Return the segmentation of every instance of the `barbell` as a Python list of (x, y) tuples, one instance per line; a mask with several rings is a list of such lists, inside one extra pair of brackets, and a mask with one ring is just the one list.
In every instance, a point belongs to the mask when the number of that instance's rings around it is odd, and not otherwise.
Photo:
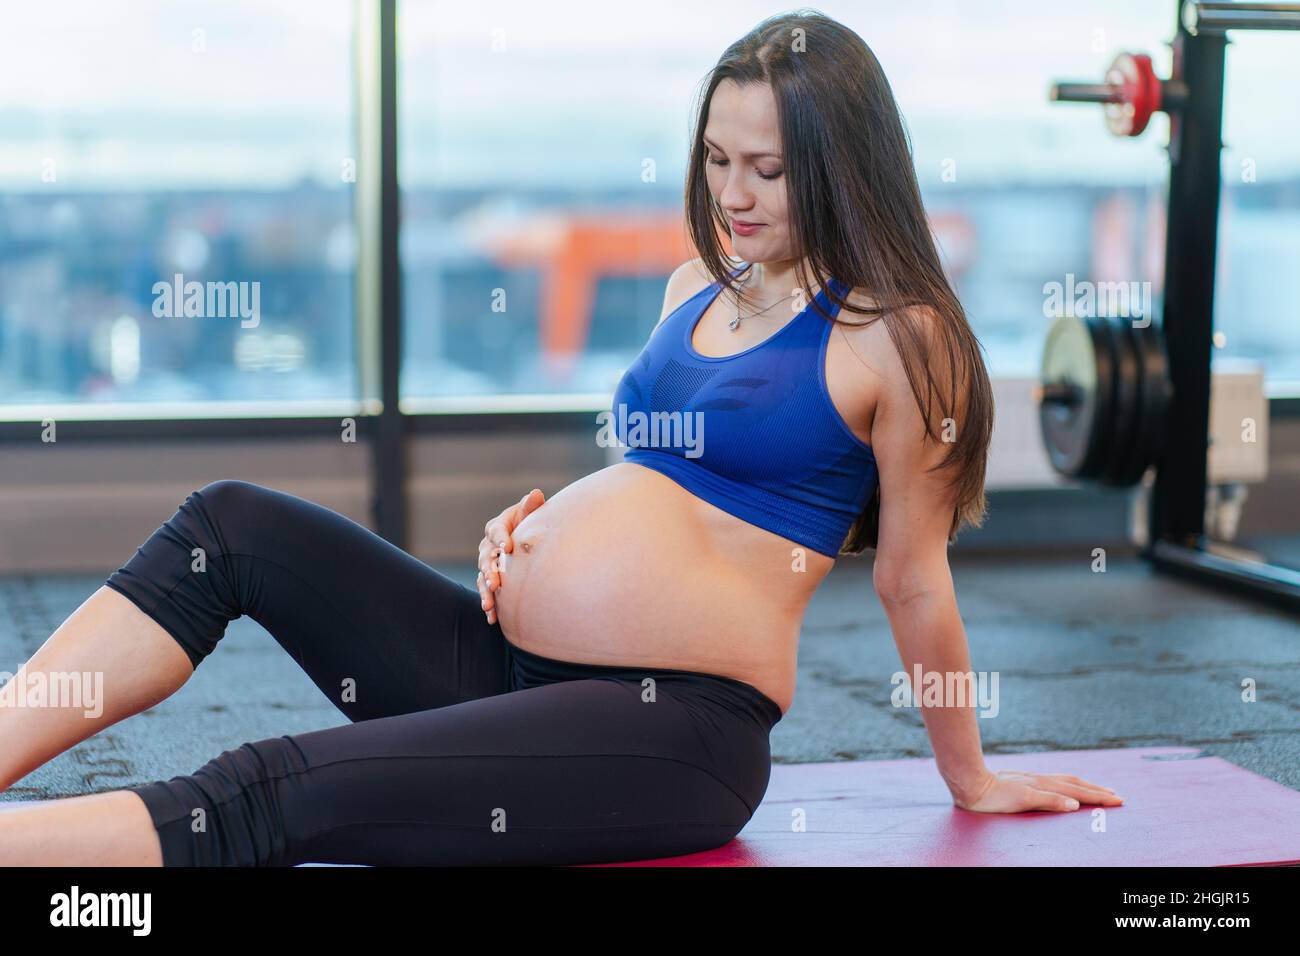
[[(1102, 104), (1109, 131), (1118, 136), (1138, 136), (1145, 130), (1152, 115), (1159, 110), (1170, 114), (1187, 103), (1189, 94), (1187, 84), (1178, 78), (1162, 79), (1155, 73), (1150, 56), (1139, 53), (1119, 52), (1110, 63), (1102, 83), (1057, 82), (1049, 88), (1049, 97), (1052, 101)], [(1179, 13), (1183, 29), (1189, 36), (1222, 34), (1228, 31), (1267, 31), (1300, 30), (1300, 3), (1269, 2), (1204, 2), (1185, 0)]]
[(1107, 126), (1114, 135), (1136, 137), (1145, 130), (1152, 115), (1157, 111), (1169, 112), (1186, 102), (1187, 85), (1179, 80), (1161, 80), (1155, 72), (1150, 56), (1146, 54), (1121, 52), (1112, 60), (1102, 83), (1059, 82), (1050, 86), (1049, 97), (1052, 101), (1094, 103), (1103, 104)]

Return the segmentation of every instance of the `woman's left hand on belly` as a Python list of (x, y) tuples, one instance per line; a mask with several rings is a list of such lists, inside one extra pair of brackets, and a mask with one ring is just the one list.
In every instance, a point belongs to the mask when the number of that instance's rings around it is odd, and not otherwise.
[(502, 584), (502, 574), (506, 569), (506, 563), (513, 548), (513, 532), (526, 517), (545, 503), (545, 497), (541, 490), (534, 488), (517, 503), (506, 509), (485, 525), (485, 534), (479, 545), (477, 586), (481, 597), (481, 605), (490, 624), (496, 623), (496, 611), (494, 593)]

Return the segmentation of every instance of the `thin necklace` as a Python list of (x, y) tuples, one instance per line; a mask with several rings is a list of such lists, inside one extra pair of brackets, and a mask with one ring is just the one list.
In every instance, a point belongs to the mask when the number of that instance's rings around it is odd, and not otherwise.
[[(769, 311), (783, 302), (787, 301), (787, 298), (780, 298), (766, 308), (742, 317), (740, 310), (740, 300), (737, 295), (736, 304), (736, 317), (728, 322), (728, 329), (733, 332), (737, 330), (742, 318), (751, 318)], [(744, 280), (743, 285), (748, 285), (753, 277), (749, 279)]]

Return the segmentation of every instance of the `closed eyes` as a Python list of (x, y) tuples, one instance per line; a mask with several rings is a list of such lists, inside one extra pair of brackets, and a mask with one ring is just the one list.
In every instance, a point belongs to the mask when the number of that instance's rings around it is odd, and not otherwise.
[[(783, 174), (783, 170), (778, 170), (771, 174), (766, 174), (762, 171), (758, 170), (759, 177), (766, 180), (774, 180), (778, 178)], [(728, 161), (724, 160), (716, 160), (709, 157), (708, 162), (713, 165), (720, 167), (724, 167), (728, 165)]]

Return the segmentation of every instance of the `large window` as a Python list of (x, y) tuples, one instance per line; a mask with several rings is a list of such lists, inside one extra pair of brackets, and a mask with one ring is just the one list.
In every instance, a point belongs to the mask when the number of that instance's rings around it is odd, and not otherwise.
[[(377, 103), (356, 104), (355, 16), (378, 0), (51, 0), (9, 8), (0, 35), (0, 403), (0, 417), (30, 417), (67, 402), (91, 415), (146, 408), (173, 417), (296, 411), (358, 402), (355, 192), (358, 118), (373, 124)], [(404, 409), (599, 407), (658, 319), (666, 276), (691, 254), (680, 219), (694, 97), (720, 52), (775, 9), (756, 0), (720, 0), (703, 16), (697, 3), (667, 0), (646, 8), (579, 0), (547, 5), (521, 0), (399, 0), (397, 23)], [(1075, 280), (1149, 282), (1160, 309), (1169, 121), (1160, 113), (1140, 139), (1111, 138), (1098, 107), (1048, 103), (1052, 80), (1097, 80), (1118, 51), (1150, 52), (1162, 77), (1169, 74), (1174, 0), (1094, 0), (1086, 5), (928, 0), (909, 5), (834, 3), (820, 8), (860, 32), (881, 60), (909, 127), (918, 175), (950, 275), (997, 374), (1035, 375), (1045, 332), (1044, 285)], [(1229, 45), (1216, 353), (1260, 360), (1273, 394), (1300, 393), (1300, 306), (1278, 291), (1300, 249), (1300, 129), (1289, 120), (1297, 50), (1295, 35), (1236, 34)]]
[(354, 400), (352, 180), (355, 164), (352, 93), (352, 0), (206, 0), (181, 4), (159, 0), (53, 0), (7, 7), (0, 37), (0, 336), (0, 402), (18, 414), (78, 402), (90, 413), (106, 403), (153, 404), (158, 415), (205, 404), (205, 415), (272, 402), (284, 413), (303, 401)]
[[(453, 3), (405, 0), (400, 7), (399, 32), (406, 348), (403, 385), (410, 409), (458, 407), (467, 396), (605, 394), (612, 390), (658, 318), (667, 273), (693, 253), (680, 245), (682, 194), (694, 97), (720, 52), (773, 10), (758, 1), (715, 4), (705, 18), (691, 2), (664, 2), (633, 17), (617, 6), (572, 2), (563, 16), (524, 0), (490, 3), (463, 17)], [(1159, 141), (1167, 123), (1137, 143), (1111, 140), (1098, 109), (1072, 109), (1047, 102), (1052, 79), (1099, 76), (1120, 43), (1161, 51), (1174, 21), (1171, 4), (1092, 4), (1088, 13), (1025, 2), (989, 7), (934, 1), (905, 7), (845, 4), (822, 9), (856, 29), (880, 57), (909, 125), (925, 198), (952, 277), (998, 373), (1035, 374), (1043, 342), (1043, 283), (1098, 270), (1149, 274), (1162, 266), (1147, 240), (1161, 220), (1166, 165)]]
[(610, 392), (659, 315), (666, 275), (689, 257), (680, 215), (690, 103), (697, 85), (731, 30), (750, 20), (755, 4), (737, 18), (701, 16), (682, 3), (631, 12), (625, 5), (578, 2), (557, 7), (524, 2), (484, 3), (467, 15), (458, 3), (404, 0), (398, 19), (405, 343), (403, 390), (412, 408), (437, 407), (417, 400), (438, 397)]
[(1300, 273), (1300, 124), (1295, 123), (1297, 86), (1300, 82), (1300, 34), (1236, 31), (1227, 47), (1222, 165), (1223, 186), (1219, 225), (1215, 307), (1216, 355), (1239, 357), (1264, 365), (1268, 393), (1280, 396), (1300, 396), (1300, 301), (1288, 291), (1288, 283)]

